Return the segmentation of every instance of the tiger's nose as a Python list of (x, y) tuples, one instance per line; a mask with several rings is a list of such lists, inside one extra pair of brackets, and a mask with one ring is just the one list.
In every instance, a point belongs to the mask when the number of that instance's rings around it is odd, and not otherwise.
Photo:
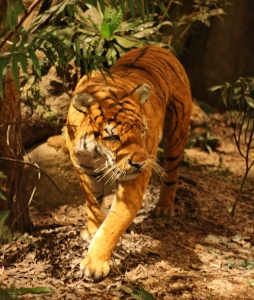
[(145, 165), (146, 161), (137, 162), (133, 162), (130, 158), (128, 161), (128, 162), (130, 166), (137, 169), (138, 171), (140, 169)]

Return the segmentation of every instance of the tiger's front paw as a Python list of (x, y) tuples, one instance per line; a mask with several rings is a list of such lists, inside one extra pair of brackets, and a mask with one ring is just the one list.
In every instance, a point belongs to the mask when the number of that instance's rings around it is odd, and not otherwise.
[(107, 276), (110, 270), (109, 261), (105, 261), (100, 259), (93, 259), (88, 253), (88, 256), (84, 259), (81, 261), (80, 268), (83, 273), (85, 276), (93, 279), (98, 280)]
[(92, 242), (91, 241), (95, 234), (97, 230), (97, 229), (92, 230), (84, 229), (80, 231), (80, 237), (84, 240), (88, 242)]
[(175, 214), (174, 209), (172, 209), (168, 207), (156, 206), (153, 210), (152, 212), (153, 216), (157, 217), (158, 219), (159, 217), (166, 218), (170, 218), (174, 216)]

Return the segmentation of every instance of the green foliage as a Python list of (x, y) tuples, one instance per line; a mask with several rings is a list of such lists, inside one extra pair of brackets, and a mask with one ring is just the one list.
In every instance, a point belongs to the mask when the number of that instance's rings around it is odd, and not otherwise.
[(243, 158), (247, 159), (249, 151), (251, 151), (254, 140), (253, 134), (254, 132), (254, 78), (250, 77), (251, 78), (240, 78), (237, 81), (230, 83), (227, 82), (223, 85), (213, 87), (209, 90), (213, 91), (220, 90), (222, 100), (230, 115), (231, 125), (234, 130), (234, 135), (235, 139), (239, 152)]
[[(0, 189), (0, 200), (6, 200), (6, 198), (2, 192), (1, 190), (1, 186)], [(4, 180), (7, 178), (3, 173), (2, 174), (0, 170), (0, 180)]]
[[(156, 34), (162, 25), (171, 25), (169, 21), (158, 24), (153, 19), (154, 16), (150, 15), (143, 18), (128, 19), (130, 20), (126, 21), (123, 20), (123, 13), (120, 7), (116, 9), (106, 8), (103, 14), (100, 8), (91, 7), (84, 12), (79, 12), (76, 17), (79, 23), (78, 27), (70, 22), (69, 27), (72, 32), (75, 28), (71, 26), (76, 26), (76, 32), (79, 35), (78, 42), (75, 44), (77, 53), (81, 50), (84, 58), (100, 56), (106, 57), (106, 62), (108, 66), (112, 66), (120, 55), (133, 48), (151, 44), (155, 44), (159, 45), (160, 44), (148, 39), (154, 34)], [(93, 62), (97, 63), (96, 58)], [(85, 66), (86, 70), (89, 66)]]
[(240, 111), (246, 110), (248, 114), (251, 114), (252, 110), (253, 108), (254, 110), (254, 77), (247, 77), (245, 78), (241, 77), (236, 81), (231, 83), (227, 82), (225, 84), (216, 86), (210, 88), (210, 91), (214, 91), (219, 90), (221, 91), (221, 97), (224, 104), (229, 110), (233, 110), (236, 109)]
[(2, 288), (0, 282), (0, 299), (3, 300), (13, 300), (18, 299), (19, 294), (20, 295), (33, 294), (47, 294), (52, 293), (52, 290), (50, 288), (44, 287), (25, 288), (15, 288), (15, 285), (13, 284), (8, 288)]
[(163, 11), (163, 19), (167, 18), (168, 16), (173, 25), (171, 29), (166, 31), (163, 41), (168, 44), (174, 49), (177, 54), (181, 54), (185, 49), (185, 43), (186, 37), (190, 35), (197, 30), (199, 24), (203, 24), (209, 28), (212, 17), (225, 15), (224, 8), (231, 3), (227, 0), (194, 0), (192, 6), (192, 11), (186, 15), (185, 5), (186, 1), (182, 0), (174, 0), (172, 1), (166, 1), (169, 3), (166, 6), (166, 15)]
[(254, 290), (254, 279), (251, 279), (247, 281), (247, 282), (252, 289)]
[(7, 242), (10, 243), (11, 243), (13, 239), (13, 235), (9, 227), (5, 226), (4, 224), (10, 213), (10, 211), (8, 210), (4, 211), (1, 211), (0, 214), (0, 245)]
[(132, 299), (141, 300), (155, 300), (155, 299), (150, 293), (145, 290), (144, 289), (141, 284), (137, 283), (137, 287), (131, 287), (123, 285), (120, 285), (118, 289), (123, 291), (124, 293), (128, 294), (134, 298)]
[[(58, 2), (40, 15), (25, 30), (22, 26), (27, 15), (20, 18), (23, 8), (21, 0), (10, 0), (5, 25), (9, 31), (6, 38), (6, 30), (0, 33), (0, 49), (6, 43), (10, 43), (10, 52), (0, 53), (0, 97), (3, 98), (2, 79), (8, 66), (12, 67), (15, 84), (18, 88), (19, 68), (27, 81), (32, 70), (41, 79), (41, 69), (44, 64), (62, 67), (74, 59), (78, 67), (81, 63), (85, 73), (89, 74), (93, 69), (101, 70), (105, 67), (113, 65), (117, 58), (126, 51), (132, 48), (154, 43), (162, 45), (173, 46), (184, 37), (194, 23), (201, 22), (208, 25), (212, 16), (224, 14), (222, 7), (229, 3), (225, 0), (195, 0), (193, 6), (193, 12), (188, 15), (177, 13), (173, 19), (169, 21), (171, 5), (180, 7), (183, 1), (155, 1), (151, 2), (139, 0), (123, 0), (119, 1), (113, 0), (104, 1), (100, 0), (88, 0), (80, 1), (66, 0)], [(155, 15), (150, 13), (157, 5), (162, 13), (155, 21)], [(135, 18), (126, 20), (125, 16), (127, 11)], [(157, 34), (162, 27), (164, 32), (167, 27), (167, 34)], [(88, 9), (83, 9), (86, 4)], [(164, 5), (168, 2), (167, 7)]]
[[(5, 43), (10, 43), (10, 51), (0, 54), (0, 97), (3, 98), (3, 94), (2, 79), (5, 74), (7, 66), (11, 66), (16, 87), (18, 88), (19, 76), (19, 69), (20, 67), (25, 78), (29, 79), (29, 70), (28, 65), (41, 79), (41, 69), (43, 64), (56, 65), (60, 67), (75, 59), (77, 66), (82, 62), (86, 73), (88, 74), (94, 69), (104, 69), (103, 63), (107, 61), (114, 62), (115, 50), (112, 48), (106, 53), (107, 57), (101, 56), (101, 46), (104, 44), (102, 39), (109, 40), (118, 27), (126, 11), (126, 5), (133, 16), (137, 11), (143, 16), (148, 13), (148, 7), (142, 5), (142, 0), (130, 1), (120, 1), (121, 9), (117, 5), (116, 0), (109, 0), (105, 6), (105, 1), (83, 1), (64, 0), (57, 3), (38, 16), (26, 29), (22, 27), (23, 17), (21, 23), (17, 23), (18, 18), (23, 10), (18, 4), (15, 14), (8, 13), (6, 20), (5, 25), (10, 31), (6, 37), (6, 31), (0, 33), (0, 50)], [(84, 2), (89, 6), (89, 10), (94, 12), (96, 16), (101, 18), (101, 23), (92, 16), (87, 20), (88, 14), (84, 13), (83, 18)], [(15, 6), (21, 0), (11, 0), (9, 4), (8, 11), (12, 11)], [(134, 41), (130, 38), (127, 48), (133, 47), (138, 42), (134, 37)], [(100, 13), (96, 12), (96, 6), (100, 7)], [(119, 38), (118, 43), (127, 43)], [(160, 6), (164, 7), (163, 2)], [(98, 38), (95, 37), (97, 33)], [(88, 31), (92, 29), (90, 33)]]
[(194, 4), (193, 6), (195, 10), (196, 13), (191, 17), (192, 21), (199, 21), (207, 26), (210, 26), (210, 19), (211, 17), (225, 14), (224, 10), (221, 8), (229, 4), (229, 1), (225, 0), (194, 0)]
[(7, 30), (11, 30), (13, 28), (13, 24), (16, 28), (18, 20), (18, 19), (21, 13), (22, 14), (24, 10), (23, 4), (21, 0), (8, 0), (9, 4), (7, 8), (6, 17), (6, 23), (5, 21), (6, 28)]
[(29, 114), (28, 112), (26, 117), (29, 117), (34, 113), (40, 116), (40, 117), (48, 122), (50, 122), (55, 125), (59, 123), (60, 119), (55, 111), (51, 109), (51, 106), (46, 103), (47, 98), (47, 94), (45, 90), (40, 86), (36, 83), (36, 78), (35, 78), (31, 76), (28, 80), (24, 87), (21, 88), (21, 93), (20, 98), (24, 103), (26, 105), (31, 108), (30, 109), (30, 113)]
[(220, 141), (219, 138), (212, 136), (209, 128), (206, 128), (206, 130), (202, 132), (199, 133), (191, 132), (189, 136), (187, 141), (186, 148), (197, 147), (199, 147), (204, 150), (210, 153), (212, 153), (220, 143), (218, 142)]
[(234, 137), (238, 150), (240, 154), (245, 160), (246, 164), (245, 163), (246, 168), (242, 183), (239, 190), (236, 200), (232, 208), (231, 214), (234, 214), (235, 209), (240, 197), (242, 189), (246, 180), (250, 170), (254, 164), (254, 160), (251, 158), (250, 153), (253, 152), (254, 146), (254, 81), (253, 77), (244, 78), (240, 77), (237, 81), (229, 83), (227, 82), (223, 85), (215, 86), (209, 89), (213, 91), (219, 90), (221, 93), (221, 97), (224, 104), (228, 110), (230, 117), (231, 125), (234, 131)]

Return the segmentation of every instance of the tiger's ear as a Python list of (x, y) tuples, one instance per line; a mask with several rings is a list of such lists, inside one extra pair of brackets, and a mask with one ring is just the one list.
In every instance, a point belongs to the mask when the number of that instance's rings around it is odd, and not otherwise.
[(151, 89), (149, 85), (145, 83), (140, 85), (134, 90), (136, 94), (138, 97), (140, 104), (144, 104), (149, 99), (150, 95), (150, 91)]
[(81, 112), (87, 113), (90, 106), (95, 103), (95, 99), (92, 96), (92, 95), (85, 93), (79, 93), (75, 95), (72, 100), (72, 103), (75, 109)]

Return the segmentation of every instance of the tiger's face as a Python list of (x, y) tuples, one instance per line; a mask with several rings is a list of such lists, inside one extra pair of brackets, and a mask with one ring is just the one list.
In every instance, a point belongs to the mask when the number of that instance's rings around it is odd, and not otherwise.
[[(77, 142), (74, 150), (76, 154), (77, 164), (85, 169), (92, 167), (99, 178), (109, 176), (108, 181), (113, 182), (117, 180), (124, 181), (131, 180), (137, 177), (140, 172), (145, 171), (151, 172), (151, 168), (156, 168), (157, 165), (154, 159), (150, 157), (146, 150), (145, 144), (147, 128), (147, 121), (142, 112), (141, 108), (149, 97), (150, 89), (148, 85), (145, 84), (138, 87), (128, 95), (124, 95), (120, 98), (116, 96), (117, 93), (111, 88), (98, 92), (94, 95), (83, 92), (76, 94), (72, 101), (73, 107), (78, 114), (84, 114), (85, 120), (82, 125), (85, 129), (79, 130), (80, 136), (76, 137)], [(89, 162), (93, 160), (93, 167)]]

